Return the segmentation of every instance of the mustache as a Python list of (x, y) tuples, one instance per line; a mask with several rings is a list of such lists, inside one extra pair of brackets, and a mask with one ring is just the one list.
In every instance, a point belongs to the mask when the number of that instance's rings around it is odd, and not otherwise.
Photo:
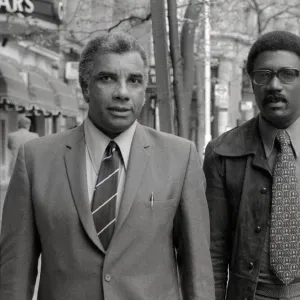
[(288, 102), (286, 97), (283, 95), (277, 92), (268, 92), (265, 96), (263, 100), (264, 104), (271, 103), (284, 102)]

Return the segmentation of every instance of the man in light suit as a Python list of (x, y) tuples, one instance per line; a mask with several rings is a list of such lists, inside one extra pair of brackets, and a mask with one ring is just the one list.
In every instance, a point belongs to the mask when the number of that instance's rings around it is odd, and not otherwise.
[(96, 38), (88, 43), (82, 54), (79, 66), (80, 82), (85, 100), (89, 103), (88, 117), (81, 126), (66, 132), (49, 136), (27, 143), (20, 150), (5, 202), (2, 236), (0, 242), (0, 299), (13, 300), (31, 300), (37, 271), (38, 255), (42, 254), (41, 273), (38, 300), (119, 300), (180, 299), (180, 289), (185, 300), (214, 300), (214, 287), (209, 246), (209, 225), (207, 204), (204, 191), (205, 181), (199, 157), (193, 143), (178, 137), (158, 132), (141, 125), (136, 121), (144, 104), (148, 70), (148, 64), (145, 52), (135, 39), (123, 33), (110, 33)]
[(10, 174), (13, 174), (12, 173), (15, 163), (18, 151), (21, 145), (25, 143), (30, 140), (38, 138), (40, 136), (36, 133), (32, 132), (29, 131), (31, 124), (31, 120), (28, 118), (24, 116), (19, 119), (18, 124), (19, 129), (17, 131), (11, 132), (8, 135), (8, 145), (7, 145), (11, 152), (10, 170)]

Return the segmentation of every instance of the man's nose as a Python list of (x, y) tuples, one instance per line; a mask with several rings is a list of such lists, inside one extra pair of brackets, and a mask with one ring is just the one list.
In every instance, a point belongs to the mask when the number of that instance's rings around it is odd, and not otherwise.
[(113, 95), (115, 99), (119, 100), (123, 100), (128, 101), (130, 99), (129, 94), (126, 83), (122, 81), (117, 84), (115, 88), (114, 95)]
[(277, 91), (281, 91), (283, 89), (282, 84), (279, 79), (275, 74), (271, 79), (267, 87), (269, 89), (267, 90)]

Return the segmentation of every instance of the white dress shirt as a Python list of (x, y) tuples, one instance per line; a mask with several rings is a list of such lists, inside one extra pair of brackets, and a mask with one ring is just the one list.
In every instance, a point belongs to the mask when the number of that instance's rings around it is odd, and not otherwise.
[[(86, 149), (86, 160), (87, 182), (89, 201), (91, 205), (91, 201), (92, 203), (93, 194), (101, 163), (107, 146), (112, 139), (111, 139), (98, 129), (95, 126), (88, 117), (84, 122), (84, 130)], [(117, 217), (123, 192), (126, 176), (126, 171), (127, 169), (131, 146), (137, 123), (136, 120), (128, 129), (119, 135), (113, 140), (119, 147), (122, 158), (120, 158), (120, 169), (117, 193), (116, 208), (116, 217)]]

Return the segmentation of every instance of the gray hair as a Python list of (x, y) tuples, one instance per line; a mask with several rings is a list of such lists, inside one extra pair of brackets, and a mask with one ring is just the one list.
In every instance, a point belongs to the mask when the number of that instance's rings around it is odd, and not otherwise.
[(21, 117), (18, 122), (18, 127), (20, 128), (24, 128), (29, 129), (31, 124), (31, 120), (28, 118), (24, 116), (25, 117)]
[(84, 96), (89, 85), (90, 81), (91, 72), (93, 67), (94, 61), (94, 57), (96, 53), (104, 54), (111, 53), (121, 54), (129, 52), (138, 52), (143, 60), (145, 69), (146, 83), (148, 79), (148, 60), (147, 55), (144, 49), (138, 42), (134, 37), (124, 33), (118, 32), (114, 32), (112, 33), (106, 33), (95, 38), (89, 41), (85, 47), (81, 55), (79, 63), (79, 82)]

